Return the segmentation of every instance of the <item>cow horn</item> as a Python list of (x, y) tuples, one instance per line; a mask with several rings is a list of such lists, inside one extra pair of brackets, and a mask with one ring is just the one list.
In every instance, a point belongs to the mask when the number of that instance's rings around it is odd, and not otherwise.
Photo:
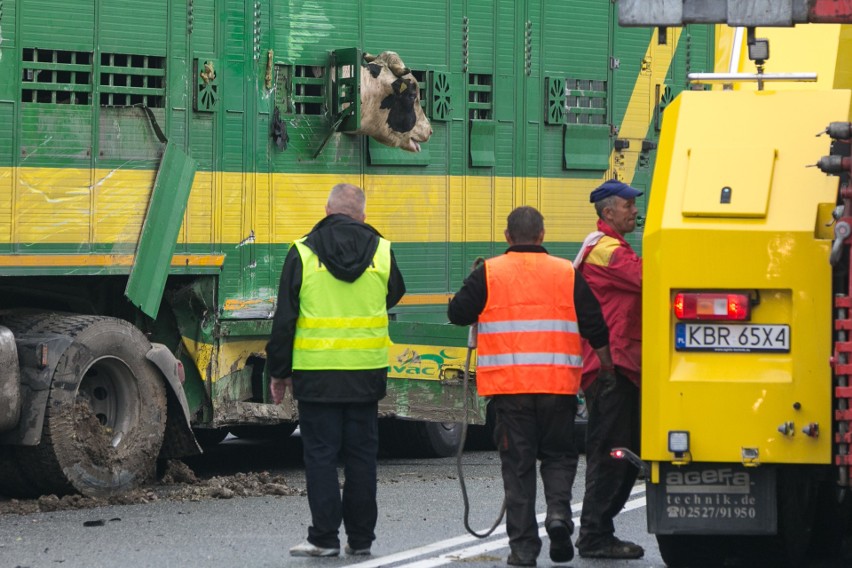
[(365, 52), (362, 57), (365, 62), (369, 63), (373, 62), (376, 58), (376, 55), (373, 55)]
[(395, 76), (400, 77), (410, 73), (410, 69), (400, 63), (394, 63), (389, 65), (389, 69), (392, 71)]

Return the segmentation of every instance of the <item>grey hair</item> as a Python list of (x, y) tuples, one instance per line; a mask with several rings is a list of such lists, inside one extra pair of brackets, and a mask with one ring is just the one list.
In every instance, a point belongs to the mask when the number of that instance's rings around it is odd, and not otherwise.
[(598, 201), (594, 203), (595, 209), (597, 214), (600, 219), (603, 219), (603, 212), (605, 208), (610, 207), (614, 207), (616, 204), (616, 196), (612, 195)]
[(533, 207), (529, 206), (522, 206), (515, 209), (508, 215), (507, 222), (507, 230), (514, 244), (534, 244), (540, 236), (544, 229), (544, 219), (541, 213)]
[(355, 185), (346, 183), (341, 183), (334, 186), (329, 194), (328, 201), (326, 206), (328, 214), (343, 214), (358, 220), (363, 220), (366, 216), (366, 197), (364, 191), (359, 187)]

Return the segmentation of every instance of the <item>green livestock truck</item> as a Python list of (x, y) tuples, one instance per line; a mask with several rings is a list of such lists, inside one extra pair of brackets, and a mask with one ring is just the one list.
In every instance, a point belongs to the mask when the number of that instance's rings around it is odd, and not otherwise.
[[(357, 184), (368, 193), (368, 221), (391, 240), (409, 292), (392, 312), (388, 396), (381, 404), (382, 445), (390, 451), (449, 456), (458, 447), (461, 421), (481, 424), (486, 412), (471, 385), (468, 413), (461, 378), (466, 351), (466, 330), (446, 325), (446, 304), (477, 258), (501, 253), (506, 214), (520, 204), (536, 205), (547, 218), (549, 252), (569, 258), (595, 223), (587, 194), (599, 183), (614, 176), (647, 191), (665, 106), (686, 86), (686, 73), (713, 69), (713, 27), (689, 26), (658, 38), (658, 31), (618, 28), (615, 3), (596, 0), (178, 0), (0, 0), (0, 488), (7, 495), (78, 492), (98, 496), (118, 493), (151, 478), (158, 460), (195, 453), (226, 436), (289, 435), (299, 420), (292, 402), (271, 404), (264, 361), (281, 267), (291, 241), (305, 234), (323, 215), (328, 190), (339, 181)], [(384, 116), (386, 105), (407, 111), (414, 127), (407, 131)]]

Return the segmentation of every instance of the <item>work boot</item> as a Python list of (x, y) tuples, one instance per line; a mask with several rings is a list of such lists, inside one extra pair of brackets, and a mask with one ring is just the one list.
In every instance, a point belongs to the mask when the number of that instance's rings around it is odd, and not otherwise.
[(536, 567), (536, 558), (531, 555), (525, 555), (513, 550), (510, 553), (507, 558), (507, 564), (513, 566), (532, 567)]
[(348, 544), (345, 547), (345, 551), (347, 555), (354, 556), (367, 556), (371, 555), (371, 546), (361, 547), (353, 547)]
[(565, 520), (559, 519), (552, 519), (545, 524), (546, 531), (550, 539), (550, 557), (552, 561), (557, 563), (568, 562), (574, 558), (574, 549), (571, 540), (572, 528)]
[(644, 549), (640, 546), (631, 542), (621, 540), (614, 536), (610, 536), (595, 544), (590, 546), (578, 546), (579, 555), (584, 558), (630, 559), (636, 559), (641, 558), (644, 554)]
[(306, 540), (298, 545), (291, 547), (289, 551), (291, 556), (298, 557), (325, 557), (338, 556), (340, 552), (340, 548), (327, 548), (319, 547)]

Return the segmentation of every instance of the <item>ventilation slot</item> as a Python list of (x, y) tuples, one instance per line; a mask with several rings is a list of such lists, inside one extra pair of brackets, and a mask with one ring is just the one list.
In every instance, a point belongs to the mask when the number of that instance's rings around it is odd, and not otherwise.
[(117, 54), (101, 54), (100, 69), (100, 106), (123, 107), (142, 105), (152, 108), (165, 108), (165, 58), (156, 56)]
[(23, 48), (21, 99), (22, 103), (59, 104), (64, 105), (90, 105), (91, 90), (92, 53), (30, 48)]

